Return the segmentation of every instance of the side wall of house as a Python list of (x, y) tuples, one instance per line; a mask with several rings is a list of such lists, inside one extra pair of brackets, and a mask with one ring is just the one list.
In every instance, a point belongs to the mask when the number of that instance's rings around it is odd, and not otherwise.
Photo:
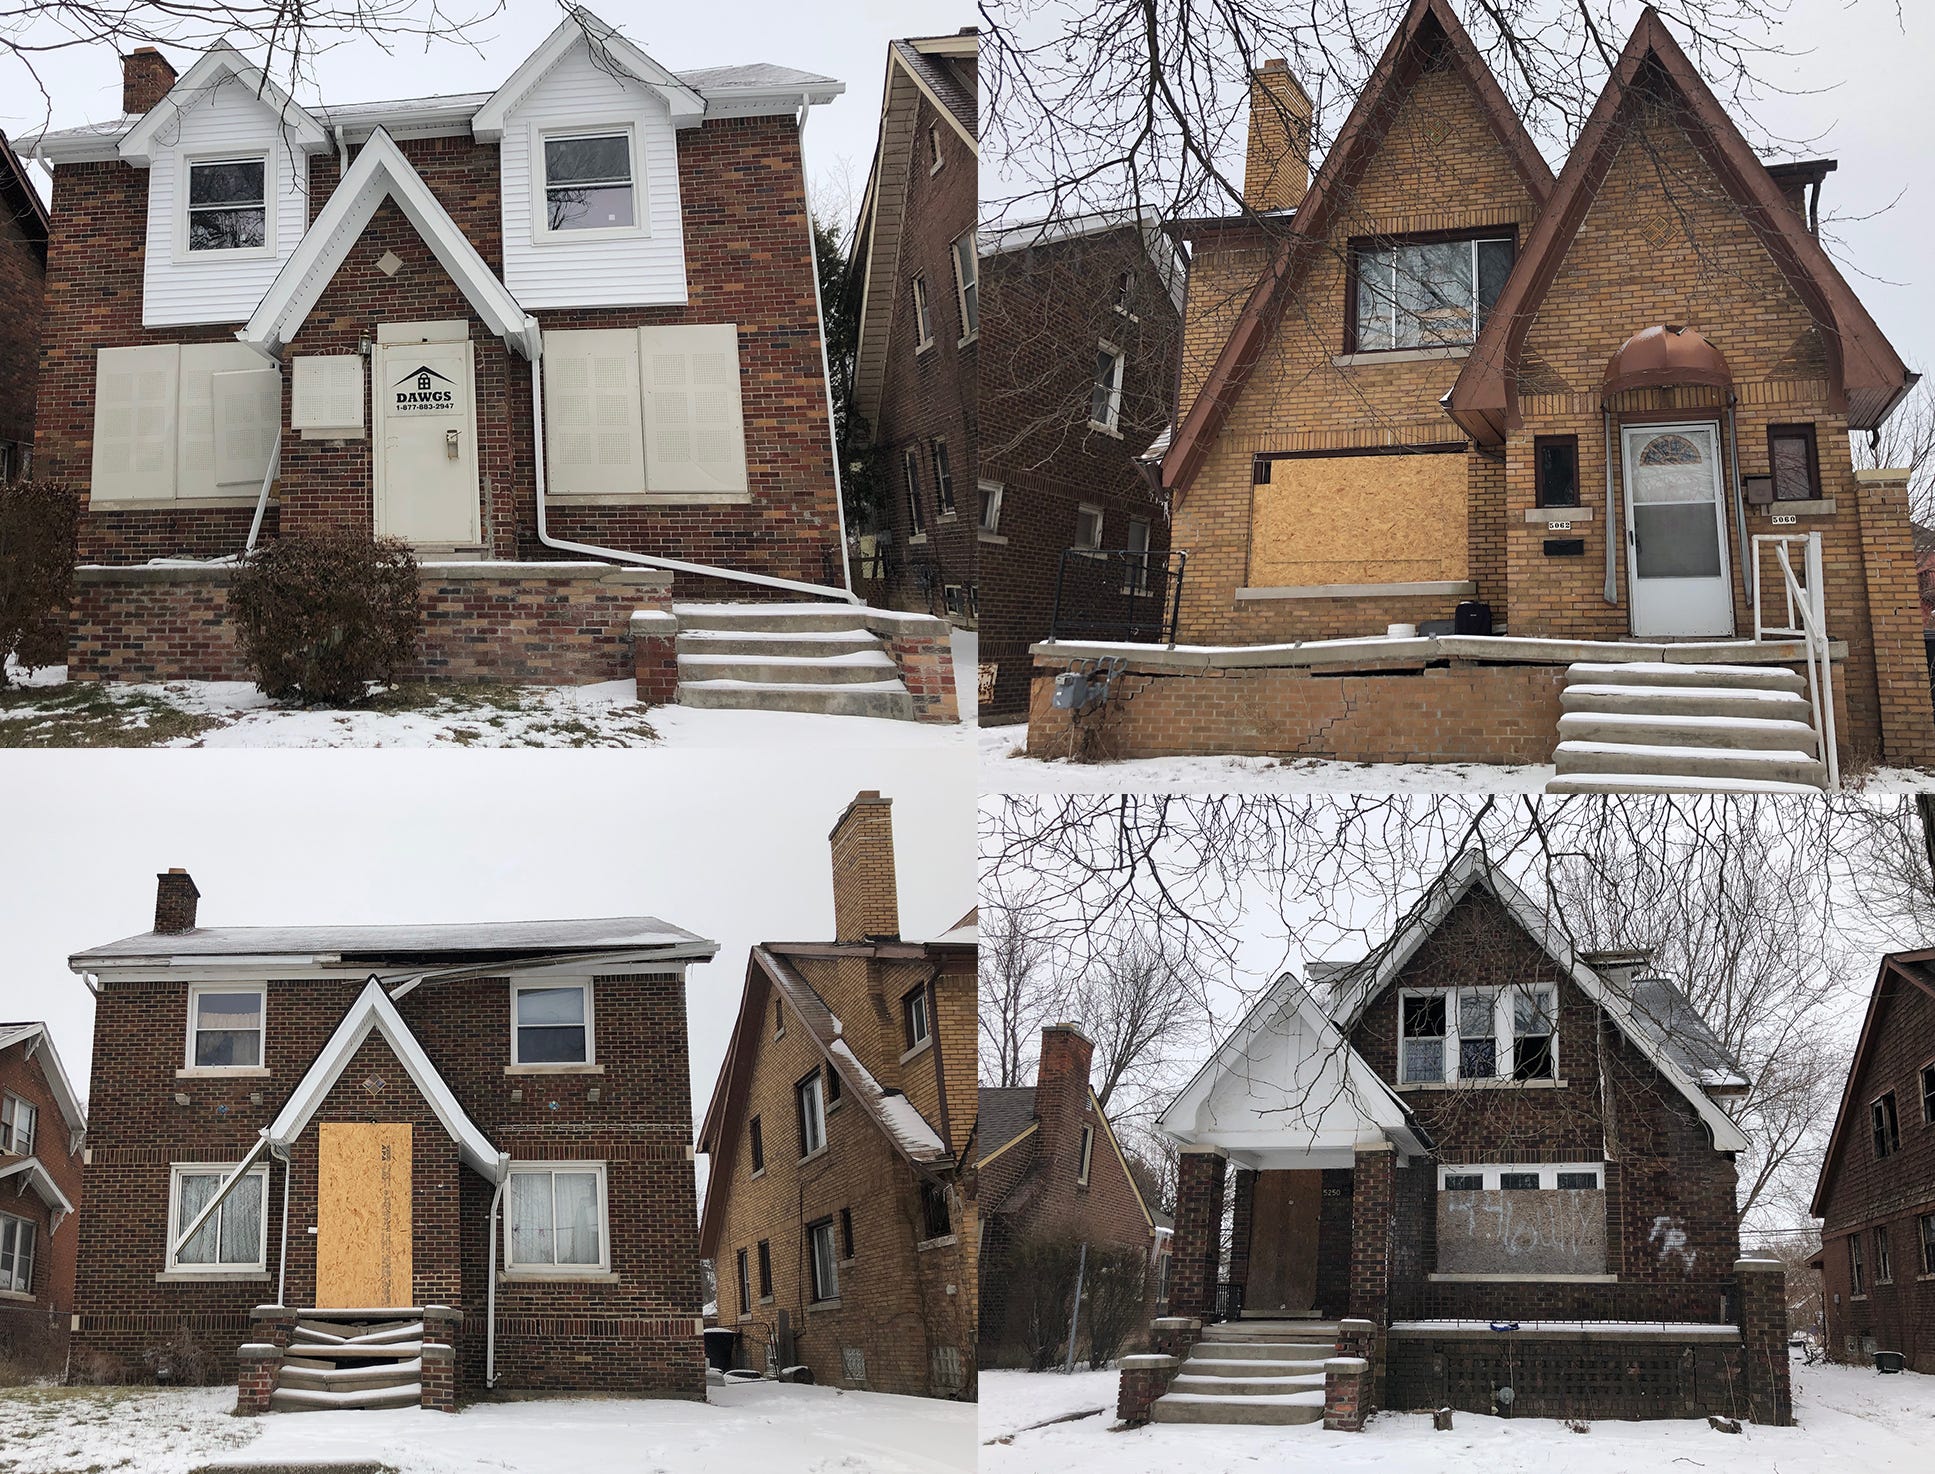
[[(0, 1054), (0, 1092), (14, 1095), (34, 1106), (37, 1113), (33, 1154), (77, 1211), (53, 1227), (51, 1212), (34, 1188), (0, 1197), (0, 1211), (34, 1225), (32, 1288), (27, 1295), (12, 1290), (0, 1295), (0, 1341), (10, 1345), (19, 1360), (58, 1367), (67, 1339), (69, 1315), (73, 1309), (80, 1210), (83, 1205), (82, 1161), (79, 1152), (69, 1152), (70, 1131), (37, 1057), (28, 1058), (25, 1045), (17, 1045)], [(0, 1166), (12, 1165), (18, 1158), (0, 1152)]]
[(13, 472), (18, 475), (22, 461), (33, 449), (36, 411), (39, 350), (46, 269), (40, 253), (4, 195), (0, 197), (0, 443), (14, 448), (9, 457)]

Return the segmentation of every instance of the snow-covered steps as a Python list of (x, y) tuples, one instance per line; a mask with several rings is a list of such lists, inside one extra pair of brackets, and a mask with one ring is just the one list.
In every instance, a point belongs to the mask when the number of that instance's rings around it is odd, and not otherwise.
[(1150, 1406), (1150, 1419), (1155, 1422), (1290, 1425), (1320, 1422), (1324, 1413), (1324, 1361), (1334, 1354), (1336, 1328), (1333, 1323), (1304, 1320), (1246, 1320), (1211, 1324), (1178, 1370), (1167, 1392)]
[(1793, 671), (1771, 666), (1682, 665), (1660, 662), (1614, 664), (1581, 662), (1568, 668), (1549, 792), (1820, 792), (1828, 777), (1804, 679)]
[(326, 1312), (306, 1312), (295, 1326), (269, 1401), (271, 1411), (296, 1411), (406, 1407), (421, 1405), (423, 1321), (410, 1319), (328, 1318)]
[(879, 637), (865, 626), (863, 615), (851, 606), (828, 604), (679, 604), (672, 610), (678, 621), (677, 651), (679, 704), (705, 708), (780, 710), (912, 720), (916, 714), (913, 700)]

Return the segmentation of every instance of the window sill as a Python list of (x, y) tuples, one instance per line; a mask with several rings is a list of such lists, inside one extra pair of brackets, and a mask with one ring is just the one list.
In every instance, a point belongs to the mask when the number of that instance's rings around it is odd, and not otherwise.
[(978, 541), (985, 544), (1005, 545), (1009, 542), (1006, 536), (980, 528), (977, 533)]
[(1866, 1292), (1850, 1294), (1850, 1302), (1864, 1302), (1869, 1298)]
[(580, 1075), (602, 1075), (606, 1072), (603, 1065), (595, 1063), (547, 1063), (543, 1064), (515, 1064), (504, 1067), (504, 1075), (509, 1076)]
[(1087, 428), (1110, 436), (1119, 440), (1124, 438), (1120, 430), (1107, 424), (1090, 419), (1087, 423)]
[(756, 1181), (762, 1179), (766, 1174), (766, 1169), (762, 1167), (753, 1171), (750, 1175), (750, 1180)]
[(907, 540), (908, 546), (921, 545), (925, 545), (928, 541), (928, 536), (924, 531), (910, 534)]
[(1587, 506), (1542, 506), (1525, 510), (1524, 519), (1527, 523), (1540, 524), (1590, 522), (1594, 520), (1594, 509)]
[(580, 507), (626, 506), (750, 505), (754, 500), (750, 491), (689, 492), (658, 492), (646, 490), (637, 492), (599, 493), (546, 493), (546, 504)]
[(771, 1306), (774, 1302), (774, 1296), (770, 1294), (766, 1294), (758, 1297), (757, 1304), (761, 1306)]
[(797, 1158), (796, 1166), (804, 1166), (826, 1155), (829, 1149), (828, 1145), (824, 1144)]
[(0, 1300), (33, 1303), (37, 1297), (31, 1293), (7, 1289), (0, 1289)]
[(585, 1272), (522, 1270), (504, 1270), (497, 1273), (498, 1284), (621, 1284), (620, 1276), (614, 1272), (592, 1270)]
[(154, 1282), (158, 1284), (185, 1283), (268, 1283), (273, 1277), (265, 1270), (191, 1271), (187, 1270), (162, 1271), (154, 1274)]
[(751, 1313), (742, 1313), (738, 1315), (737, 1319), (740, 1324), (744, 1324), (749, 1323), (752, 1319)]
[(1530, 1283), (1593, 1284), (1618, 1283), (1617, 1274), (1511, 1273), (1496, 1273), (1432, 1272), (1427, 1277), (1428, 1281), (1436, 1283)]
[(978, 342), (978, 331), (957, 339), (957, 349), (963, 349)]
[(931, 1033), (919, 1042), (902, 1052), (898, 1058), (898, 1062), (903, 1064), (931, 1048), (933, 1041)]
[(1769, 517), (1784, 515), (1809, 516), (1823, 516), (1835, 514), (1837, 504), (1834, 498), (1816, 498), (1802, 500), (1780, 501), (1752, 505), (1750, 509)]
[(1363, 350), (1335, 355), (1332, 359), (1333, 366), (1338, 368), (1466, 359), (1472, 351), (1472, 345), (1465, 344), (1438, 347), (1380, 350)]
[(261, 1067), (186, 1067), (175, 1070), (176, 1079), (262, 1079), (271, 1077), (271, 1070)]
[(929, 339), (918, 344), (916, 348), (916, 355), (917, 359), (933, 351), (936, 346), (936, 340)]
[(950, 507), (943, 510), (940, 514), (940, 520), (944, 522), (948, 522), (956, 520), (957, 516), (957, 509)]
[(959, 1245), (958, 1235), (950, 1233), (938, 1237), (917, 1242), (915, 1246), (917, 1253)]
[(1450, 580), (1383, 584), (1295, 586), (1238, 588), (1235, 596), (1238, 601), (1349, 598), (1435, 597), (1464, 597), (1477, 594), (1476, 582), (1468, 580)]
[(1396, 1088), (1400, 1091), (1438, 1091), (1524, 1089), (1569, 1089), (1569, 1079), (1542, 1079), (1522, 1080), (1496, 1079), (1478, 1079), (1436, 1083), (1424, 1082), (1399, 1084)]
[(810, 1302), (806, 1305), (806, 1310), (809, 1314), (820, 1311), (831, 1311), (840, 1309), (842, 1302), (838, 1296), (828, 1299)]

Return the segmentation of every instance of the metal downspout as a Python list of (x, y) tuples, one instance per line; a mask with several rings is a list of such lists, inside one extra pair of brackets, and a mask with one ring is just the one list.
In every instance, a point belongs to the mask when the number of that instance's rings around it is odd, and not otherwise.
[(288, 1247), (291, 1159), (287, 1151), (277, 1151), (272, 1145), (271, 1154), (281, 1165), (283, 1180), (283, 1195), (277, 1305), (284, 1306), (288, 1304), (286, 1290), (287, 1251)]
[(1750, 606), (1755, 596), (1758, 582), (1758, 568), (1752, 560), (1750, 539), (1744, 511), (1743, 486), (1739, 463), (1736, 404), (1737, 396), (1729, 390), (1726, 408), (1731, 493), (1742, 566), (1742, 581)]
[(807, 199), (807, 182), (804, 158), (803, 136), (811, 105), (810, 94), (803, 93), (796, 129), (800, 147), (802, 174), (802, 198), (807, 204), (807, 231), (825, 392), (836, 501), (836, 510), (843, 582), (850, 592), (852, 583), (844, 503), (843, 477), (833, 396), (824, 307), (821, 290), (816, 236), (810, 203)]
[(1623, 525), (1615, 527), (1614, 445), (1612, 416), (1609, 406), (1602, 404), (1602, 416), (1605, 437), (1606, 559), (1604, 598), (1608, 604), (1618, 606), (1616, 537), (1623, 537), (1624, 531)]
[(495, 1188), (487, 1228), (490, 1238), (487, 1254), (486, 1385), (488, 1389), (494, 1388), (495, 1382), (496, 1299), (498, 1226), (504, 1188), (508, 1178), (507, 1159), (500, 1159), (500, 1176)]

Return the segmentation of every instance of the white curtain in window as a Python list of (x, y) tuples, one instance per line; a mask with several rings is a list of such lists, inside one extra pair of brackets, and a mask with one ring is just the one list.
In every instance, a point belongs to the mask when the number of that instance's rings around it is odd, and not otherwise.
[(557, 1264), (597, 1264), (600, 1259), (600, 1229), (598, 1205), (598, 1182), (596, 1174), (587, 1172), (561, 1172), (554, 1175)]
[[(213, 1196), (220, 1183), (220, 1177), (212, 1174), (184, 1174), (179, 1178), (178, 1195), (178, 1210), (173, 1232), (178, 1235), (200, 1212)], [(176, 1256), (179, 1264), (211, 1264), (216, 1262), (219, 1230), (219, 1214), (201, 1227)]]
[[(262, 1242), (263, 1178), (251, 1176), (237, 1185), (219, 1210), (221, 1262), (232, 1264), (254, 1264), (258, 1259)], [(213, 1181), (219, 1187), (219, 1179)]]
[(516, 1173), (510, 1179), (511, 1264), (516, 1265), (553, 1264), (551, 1178), (549, 1173)]

